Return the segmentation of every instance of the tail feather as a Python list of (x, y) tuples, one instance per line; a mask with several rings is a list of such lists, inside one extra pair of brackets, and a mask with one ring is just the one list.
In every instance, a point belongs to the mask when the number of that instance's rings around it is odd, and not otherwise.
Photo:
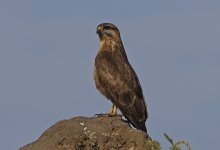
[(135, 92), (128, 91), (120, 94), (118, 106), (121, 111), (125, 117), (134, 127), (147, 133), (147, 129), (145, 123), (146, 120), (148, 115), (147, 113), (146, 106), (144, 100), (145, 99), (141, 96), (140, 98)]
[(139, 124), (137, 128), (136, 126), (136, 128), (143, 131), (147, 133), (147, 129), (145, 124), (143, 123), (144, 124)]

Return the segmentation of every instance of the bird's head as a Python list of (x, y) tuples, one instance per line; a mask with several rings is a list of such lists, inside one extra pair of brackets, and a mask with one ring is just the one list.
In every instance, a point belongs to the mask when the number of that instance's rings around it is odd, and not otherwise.
[(109, 40), (113, 39), (116, 40), (120, 40), (120, 34), (119, 30), (114, 24), (108, 23), (101, 23), (103, 24), (99, 24), (97, 27), (97, 34), (98, 34), (101, 41), (104, 40)]

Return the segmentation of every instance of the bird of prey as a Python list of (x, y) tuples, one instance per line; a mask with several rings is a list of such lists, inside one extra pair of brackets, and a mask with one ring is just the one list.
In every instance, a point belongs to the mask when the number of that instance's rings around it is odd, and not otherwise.
[(134, 70), (130, 64), (126, 55), (120, 35), (119, 29), (114, 25), (110, 23), (103, 23), (97, 26), (97, 33), (99, 37), (100, 41), (99, 45), (99, 49), (95, 59), (94, 72), (94, 78), (97, 89), (108, 99), (112, 101), (113, 105), (110, 111), (107, 115), (110, 116), (117, 116), (117, 108), (119, 108), (122, 113), (125, 117), (134, 127), (147, 133), (147, 128), (146, 130), (145, 122), (148, 116), (145, 102), (140, 83), (138, 78)]

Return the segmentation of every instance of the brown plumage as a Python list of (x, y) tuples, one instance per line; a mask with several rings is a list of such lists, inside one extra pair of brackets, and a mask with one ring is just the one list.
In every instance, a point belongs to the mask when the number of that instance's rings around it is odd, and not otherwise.
[[(148, 117), (142, 89), (137, 76), (131, 65), (130, 65), (128, 60), (121, 40), (120, 35), (118, 28), (114, 25), (110, 23), (104, 23), (97, 26), (97, 34), (99, 35), (100, 41), (99, 50), (95, 59), (94, 76), (95, 83), (97, 88), (106, 98), (111, 100), (114, 106), (120, 109), (120, 110), (125, 117), (134, 127), (143, 131), (147, 132), (146, 125), (145, 127), (145, 122)], [(109, 116), (116, 115), (116, 112), (113, 108), (109, 114)]]

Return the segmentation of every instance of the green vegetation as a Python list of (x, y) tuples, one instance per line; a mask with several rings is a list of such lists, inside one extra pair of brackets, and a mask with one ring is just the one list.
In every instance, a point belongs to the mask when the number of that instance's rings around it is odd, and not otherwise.
[(187, 149), (187, 150), (191, 150), (191, 148), (188, 142), (183, 140), (180, 140), (175, 143), (173, 141), (165, 132), (164, 135), (165, 137), (171, 145), (172, 146), (168, 149), (173, 150), (181, 150), (181, 145), (185, 145)]
[(160, 143), (158, 141), (154, 141), (149, 139), (148, 141), (147, 139), (147, 145), (149, 148), (147, 149), (156, 150), (161, 150)]
[[(172, 139), (165, 133), (164, 134), (164, 135), (166, 139), (171, 145), (169, 149), (170, 150), (182, 150), (181, 147), (181, 146), (185, 146), (187, 150), (191, 150), (191, 148), (188, 142), (183, 140), (180, 140), (174, 143)], [(161, 147), (159, 142), (158, 141), (154, 141), (150, 139), (146, 141), (148, 142), (147, 143), (146, 145), (148, 146), (147, 149), (154, 150), (161, 150)], [(133, 150), (132, 148), (131, 150)]]

